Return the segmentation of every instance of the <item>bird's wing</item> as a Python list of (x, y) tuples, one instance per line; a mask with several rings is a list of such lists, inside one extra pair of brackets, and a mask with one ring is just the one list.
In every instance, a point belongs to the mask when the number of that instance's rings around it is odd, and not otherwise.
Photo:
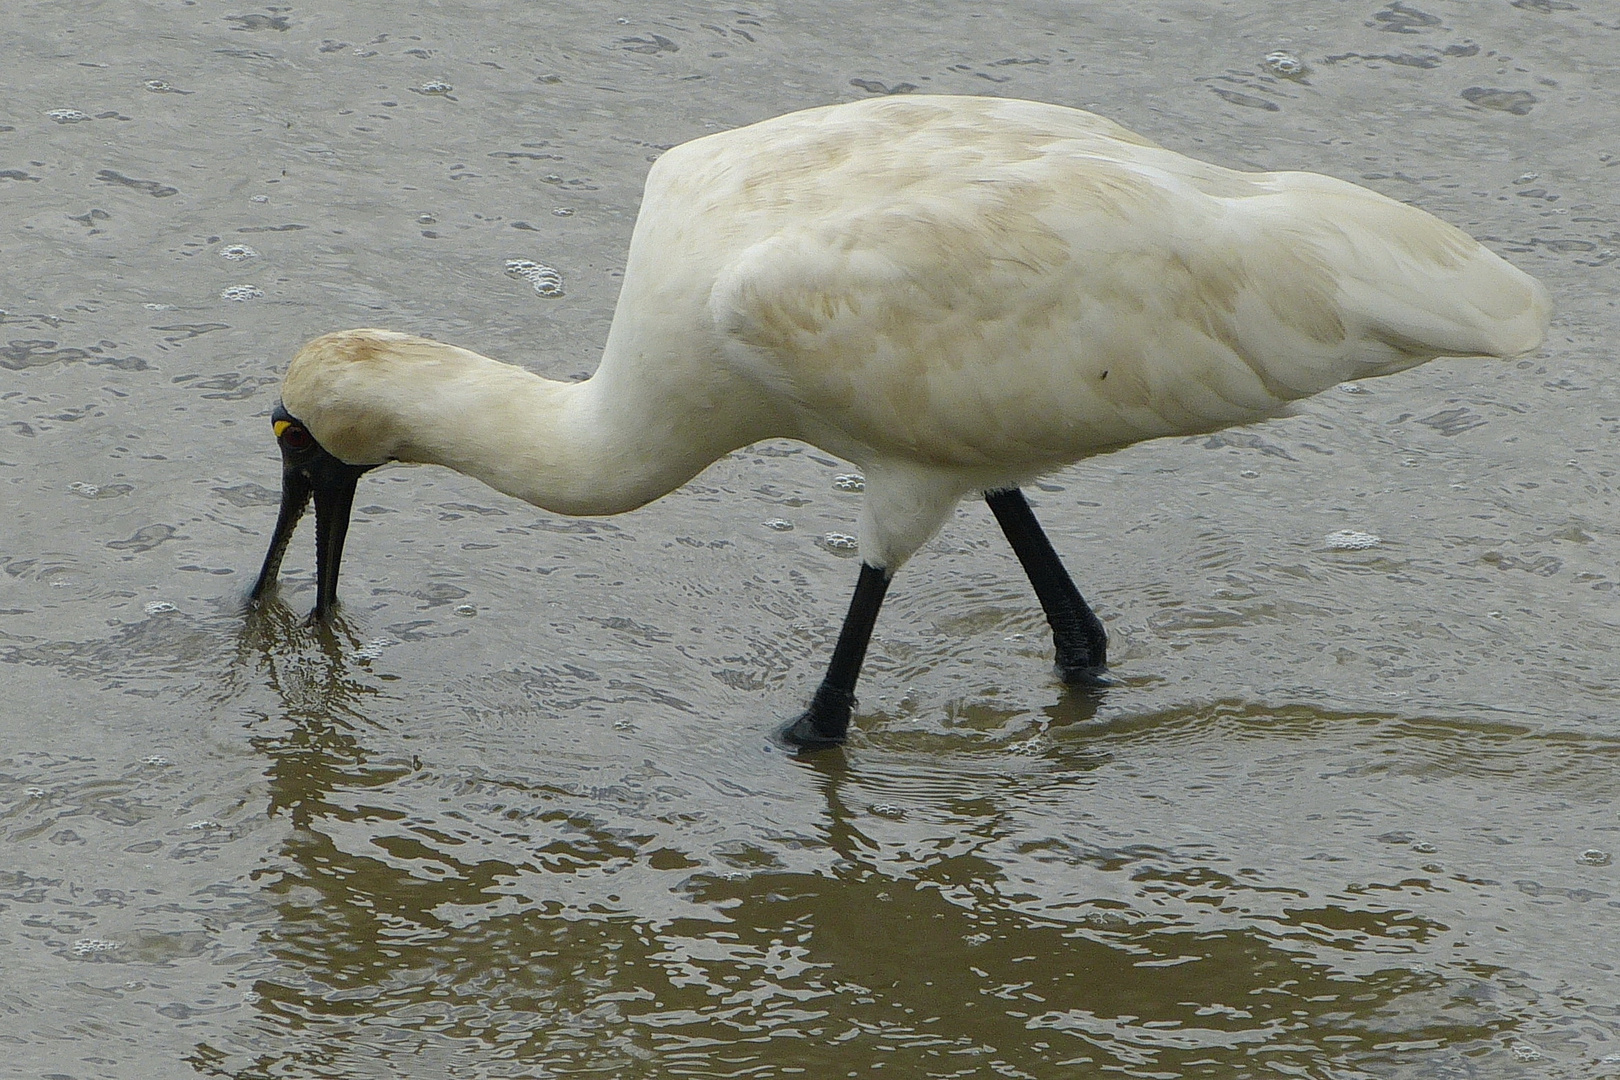
[(922, 193), (781, 229), (741, 253), (719, 276), (710, 299), (711, 313), (737, 365), (818, 421), (875, 450), (955, 467), (995, 462), (1057, 463), (1154, 435), (1213, 428), (1266, 415), (1303, 393), (1250, 363), (1235, 349), (1230, 306), (1247, 286), (1235, 261), (1189, 256), (1179, 238), (1220, 224), (1217, 200), (1168, 190), (1157, 181), (1104, 162), (1090, 162), (1077, 183), (1009, 179), (957, 185), (933, 199)]
[(740, 253), (716, 278), (709, 309), (736, 365), (801, 408), (801, 414), (875, 450), (955, 467), (1017, 460), (1056, 463), (1154, 436), (1194, 433), (1263, 418), (1345, 379), (1391, 373), (1438, 355), (1514, 354), (1539, 342), (1548, 304), (1539, 286), (1470, 238), (1427, 214), (1353, 185), (1309, 174), (1237, 174), (1150, 148), (1115, 156), (1053, 155), (1022, 174), (1004, 169), (995, 179), (910, 189), (893, 199), (864, 198), (857, 209), (780, 228)]

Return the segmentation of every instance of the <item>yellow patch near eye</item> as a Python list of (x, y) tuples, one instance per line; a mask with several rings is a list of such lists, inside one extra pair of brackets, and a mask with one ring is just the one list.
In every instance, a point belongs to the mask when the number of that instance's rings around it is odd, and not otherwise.
[(279, 439), (283, 434), (286, 429), (292, 425), (291, 421), (285, 420), (278, 420), (273, 422), (273, 429), (275, 436)]

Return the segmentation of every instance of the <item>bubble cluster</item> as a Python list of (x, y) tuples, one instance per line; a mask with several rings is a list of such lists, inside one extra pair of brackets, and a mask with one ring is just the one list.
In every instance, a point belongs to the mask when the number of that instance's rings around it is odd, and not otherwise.
[(506, 261), (505, 268), (509, 275), (529, 281), (538, 295), (549, 298), (560, 297), (564, 293), (562, 276), (555, 268), (526, 259), (511, 259)]
[(87, 956), (118, 949), (121, 943), (109, 940), (94, 938), (84, 938), (74, 942), (71, 948), (74, 954), (80, 956)]
[(846, 534), (833, 532), (822, 535), (819, 542), (822, 547), (835, 554), (846, 555), (855, 553), (858, 549), (858, 541), (856, 537)]
[(431, 80), (419, 86), (411, 88), (414, 93), (429, 96), (446, 96), (453, 92), (454, 87), (450, 84), (441, 80)]
[(837, 475), (833, 481), (833, 487), (837, 490), (849, 492), (859, 492), (865, 490), (865, 479), (863, 475), (855, 473)]
[(771, 518), (763, 522), (764, 527), (776, 531), (783, 532), (793, 530), (794, 526), (792, 522), (782, 518)]
[(1599, 866), (1609, 866), (1612, 862), (1612, 855), (1600, 849), (1586, 849), (1577, 858), (1578, 862), (1586, 865)]
[(365, 645), (355, 650), (353, 657), (356, 661), (368, 662), (379, 657), (385, 649), (397, 643), (390, 639), (374, 639)]
[(222, 258), (232, 261), (241, 261), (259, 257), (259, 252), (250, 246), (243, 244), (230, 244), (221, 249), (219, 253)]
[(1375, 534), (1356, 530), (1339, 530), (1327, 535), (1324, 539), (1325, 546), (1331, 550), (1363, 550), (1378, 546), (1383, 539)]
[(150, 601), (143, 605), (143, 611), (148, 615), (153, 615), (177, 611), (176, 605), (167, 601)]
[(1264, 59), (1264, 66), (1270, 73), (1283, 78), (1300, 78), (1305, 72), (1305, 65), (1299, 57), (1285, 50), (1276, 50), (1267, 54)]
[(227, 287), (220, 292), (220, 298), (228, 301), (243, 302), (261, 298), (264, 294), (260, 289), (252, 285), (237, 285)]
[(45, 115), (56, 123), (63, 124), (70, 124), (88, 121), (92, 118), (87, 114), (79, 110), (67, 108), (60, 108), (47, 111)]

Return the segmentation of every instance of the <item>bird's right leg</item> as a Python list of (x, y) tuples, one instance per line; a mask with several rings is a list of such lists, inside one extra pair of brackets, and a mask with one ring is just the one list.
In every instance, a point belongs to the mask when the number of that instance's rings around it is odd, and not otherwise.
[(1063, 680), (1072, 685), (1106, 686), (1106, 635), (1101, 622), (1085, 601), (1038, 523), (1021, 490), (1014, 488), (985, 492), (986, 500), (1028, 576), (1051, 626), (1056, 652), (1056, 663)]
[(878, 612), (891, 579), (889, 571), (863, 563), (857, 585), (828, 669), (807, 710), (782, 730), (781, 737), (787, 744), (802, 750), (815, 750), (843, 744), (855, 702), (854, 691)]

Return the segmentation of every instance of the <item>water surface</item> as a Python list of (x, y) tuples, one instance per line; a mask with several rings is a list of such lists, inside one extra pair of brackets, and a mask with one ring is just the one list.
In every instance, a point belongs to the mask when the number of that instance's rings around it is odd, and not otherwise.
[[(1620, 1075), (1616, 591), (1620, 393), (1615, 373), (1620, 17), (1608, 3), (785, 5), (768, 7), (336, 4), (248, 9), (152, 2), (11, 5), (0, 144), (0, 1049), (17, 1077), (1001, 1076), (1591, 1077)], [(768, 739), (818, 680), (858, 565), (845, 544), (860, 496), (846, 463), (790, 442), (739, 451), (669, 499), (612, 521), (556, 519), (442, 470), (386, 468), (362, 483), (336, 628), (310, 629), (312, 538), (294, 544), (278, 606), (248, 618), (241, 606), (274, 520), (280, 469), (266, 422), (287, 357), (311, 335), (360, 324), (428, 333), (560, 378), (589, 373), (604, 339), (647, 166), (666, 146), (782, 111), (907, 89), (1033, 97), (1096, 109), (1176, 149), (1238, 168), (1316, 168), (1413, 202), (1467, 229), (1548, 283), (1560, 307), (1546, 350), (1520, 362), (1451, 361), (1322, 395), (1290, 418), (1233, 433), (1146, 445), (1061, 472), (1030, 495), (1109, 630), (1119, 687), (1089, 699), (1055, 683), (1041, 615), (988, 513), (971, 504), (904, 570), (881, 617), (848, 750), (794, 761)]]

